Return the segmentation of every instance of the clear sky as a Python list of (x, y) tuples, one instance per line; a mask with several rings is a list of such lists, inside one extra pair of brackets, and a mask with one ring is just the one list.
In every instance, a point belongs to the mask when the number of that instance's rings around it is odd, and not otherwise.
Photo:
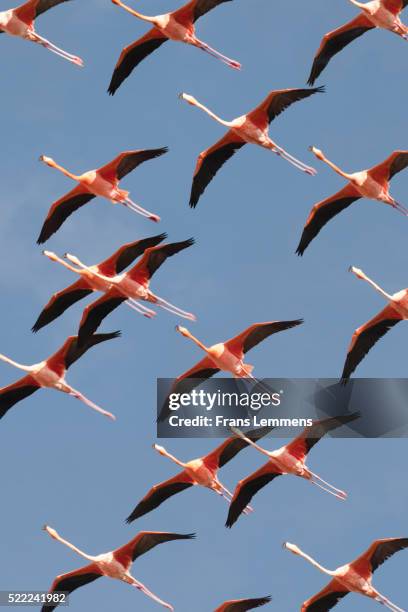
[[(279, 144), (320, 171), (316, 178), (307, 176), (260, 148), (247, 146), (221, 170), (193, 212), (187, 206), (196, 155), (223, 135), (221, 126), (177, 98), (179, 91), (190, 93), (228, 120), (251, 109), (272, 89), (303, 86), (322, 35), (354, 17), (357, 11), (345, 0), (284, 1), (238, 0), (216, 9), (197, 23), (198, 36), (244, 65), (241, 73), (186, 45), (169, 43), (143, 62), (112, 100), (105, 92), (121, 48), (145, 33), (147, 26), (105, 0), (75, 0), (40, 17), (37, 31), (86, 61), (83, 71), (35, 45), (1, 35), (3, 69), (1, 140), (0, 275), (2, 286), (0, 351), (21, 362), (34, 363), (50, 355), (77, 327), (84, 301), (35, 336), (29, 330), (51, 294), (75, 280), (72, 274), (43, 257), (35, 242), (50, 204), (74, 186), (67, 178), (36, 161), (44, 153), (77, 173), (104, 164), (124, 149), (170, 146), (169, 154), (140, 168), (122, 182), (135, 200), (163, 217), (160, 226), (99, 199), (72, 216), (46, 246), (62, 255), (69, 250), (91, 265), (106, 257), (123, 243), (166, 230), (173, 241), (195, 236), (197, 244), (164, 265), (151, 284), (154, 291), (199, 317), (193, 331), (207, 343), (227, 339), (255, 321), (304, 317), (306, 324), (265, 341), (249, 355), (259, 377), (339, 377), (352, 331), (383, 307), (381, 297), (346, 271), (350, 264), (357, 265), (391, 292), (406, 287), (406, 242), (408, 220), (379, 203), (360, 201), (329, 224), (301, 259), (293, 255), (311, 205), (341, 188), (342, 180), (307, 152), (313, 143), (346, 170), (358, 170), (382, 161), (395, 149), (406, 148), (407, 45), (386, 31), (370, 32), (333, 60), (321, 79), (328, 92), (294, 106), (273, 124), (270, 132)], [(134, 565), (133, 574), (181, 612), (209, 612), (226, 599), (272, 594), (271, 611), (292, 612), (327, 582), (324, 576), (280, 547), (285, 539), (294, 542), (332, 568), (353, 559), (377, 537), (407, 536), (406, 440), (325, 440), (312, 450), (309, 467), (351, 495), (345, 504), (296, 478), (281, 478), (254, 499), (255, 513), (225, 530), (226, 502), (205, 489), (187, 490), (129, 527), (123, 520), (149, 488), (174, 474), (173, 465), (152, 450), (155, 439), (155, 378), (177, 376), (201, 357), (197, 348), (173, 331), (178, 319), (163, 311), (151, 322), (123, 306), (104, 322), (103, 330), (122, 329), (123, 338), (94, 349), (68, 372), (69, 382), (119, 417), (114, 424), (72, 399), (47, 389), (16, 406), (0, 424), (0, 457), (2, 488), (2, 519), (0, 525), (1, 589), (47, 589), (56, 575), (81, 566), (82, 560), (40, 531), (45, 522), (83, 549), (94, 554), (115, 548), (143, 529), (197, 532), (197, 541), (163, 544)], [(71, 598), (70, 610), (137, 610), (148, 612), (161, 608), (126, 585), (105, 579), (77, 591)], [(401, 325), (376, 346), (357, 371), (363, 377), (405, 377), (408, 327)], [(398, 554), (375, 574), (375, 585), (401, 607), (408, 606), (405, 580), (407, 553)], [(262, 464), (263, 458), (248, 449), (219, 473), (228, 488)], [(209, 452), (215, 440), (164, 440), (169, 451), (186, 460)], [(178, 7), (176, 0), (138, 1), (138, 10), (152, 14)], [(373, 610), (376, 604), (351, 594), (338, 605), (338, 610)], [(408, 204), (408, 173), (396, 176), (391, 189), (396, 199)], [(0, 366), (0, 385), (16, 381), (20, 373), (4, 364)], [(0, 9), (10, 8), (7, 0), (0, 0)], [(264, 442), (273, 449), (277, 439)]]

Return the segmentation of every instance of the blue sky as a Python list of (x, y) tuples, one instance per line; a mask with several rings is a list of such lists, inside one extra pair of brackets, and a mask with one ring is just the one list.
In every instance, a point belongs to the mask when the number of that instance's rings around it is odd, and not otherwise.
[[(112, 99), (105, 93), (121, 48), (145, 33), (147, 27), (106, 0), (77, 0), (38, 19), (38, 32), (86, 61), (83, 71), (34, 45), (2, 36), (0, 42), (3, 61), (0, 236), (1, 314), (1, 351), (20, 362), (33, 363), (49, 355), (76, 329), (85, 301), (35, 336), (29, 330), (51, 294), (75, 280), (71, 274), (42, 256), (35, 242), (50, 204), (73, 186), (68, 179), (36, 161), (44, 153), (75, 172), (97, 167), (125, 149), (170, 146), (170, 153), (141, 167), (124, 181), (134, 200), (162, 216), (160, 227), (100, 199), (72, 216), (46, 247), (62, 254), (68, 250), (92, 265), (125, 242), (166, 230), (173, 241), (195, 236), (197, 245), (166, 263), (154, 279), (151, 289), (199, 317), (193, 331), (207, 343), (229, 338), (255, 321), (304, 317), (305, 325), (270, 339), (250, 354), (259, 377), (335, 377), (340, 375), (352, 331), (383, 307), (381, 297), (346, 271), (350, 264), (357, 265), (391, 292), (406, 286), (406, 219), (379, 203), (360, 201), (328, 225), (301, 260), (293, 254), (311, 205), (341, 188), (342, 180), (312, 157), (306, 147), (316, 145), (345, 170), (358, 170), (378, 163), (396, 149), (406, 147), (406, 46), (401, 39), (382, 31), (368, 33), (333, 60), (320, 81), (328, 91), (293, 107), (272, 125), (271, 135), (282, 146), (320, 171), (316, 178), (308, 177), (260, 148), (247, 146), (218, 174), (193, 212), (187, 206), (196, 155), (223, 135), (221, 126), (176, 98), (180, 90), (191, 94), (228, 120), (254, 107), (272, 89), (304, 86), (321, 35), (354, 17), (356, 10), (345, 1), (284, 2), (237, 0), (210, 13), (197, 24), (198, 36), (244, 65), (240, 74), (193, 48), (170, 42), (143, 63)], [(325, 577), (280, 547), (285, 539), (296, 543), (331, 568), (353, 559), (377, 537), (406, 536), (406, 440), (325, 440), (315, 447), (308, 460), (312, 469), (351, 495), (345, 504), (300, 480), (282, 478), (255, 497), (256, 514), (225, 530), (226, 504), (211, 492), (199, 489), (184, 492), (129, 527), (123, 520), (151, 485), (173, 475), (173, 465), (155, 453), (155, 378), (177, 376), (201, 357), (197, 348), (173, 331), (178, 319), (163, 311), (151, 322), (122, 306), (103, 324), (106, 331), (121, 329), (124, 338), (96, 348), (69, 371), (69, 382), (119, 417), (114, 425), (72, 399), (46, 390), (15, 407), (1, 423), (0, 459), (2, 468), (1, 589), (47, 589), (56, 575), (81, 566), (82, 560), (46, 536), (40, 528), (46, 522), (87, 552), (96, 554), (123, 544), (141, 529), (198, 532), (197, 541), (161, 546), (134, 565), (133, 574), (181, 612), (209, 612), (226, 599), (273, 594), (272, 611), (292, 612), (325, 584)], [(124, 584), (103, 579), (74, 593), (70, 610), (159, 610), (157, 605)], [(366, 377), (405, 377), (408, 327), (401, 325), (381, 341), (357, 371)], [(375, 584), (399, 606), (408, 606), (405, 583), (406, 552), (390, 560), (375, 576)], [(264, 461), (248, 449), (220, 473), (229, 489)], [(183, 460), (207, 453), (215, 444), (210, 440), (173, 440), (163, 444)], [(140, 11), (152, 14), (176, 8), (176, 0), (137, 2)], [(337, 609), (369, 611), (377, 604), (351, 594)], [(391, 193), (407, 205), (408, 173), (395, 177)], [(20, 374), (5, 364), (0, 367), (0, 385), (12, 383)], [(10, 8), (7, 1), (0, 0), (0, 9)], [(264, 442), (271, 449), (278, 440)]]

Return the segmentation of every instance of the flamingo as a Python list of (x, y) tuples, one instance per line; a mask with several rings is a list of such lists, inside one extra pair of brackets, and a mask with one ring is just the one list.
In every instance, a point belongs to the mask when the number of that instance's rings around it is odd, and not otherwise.
[[(181, 461), (169, 453), (164, 447), (154, 444), (153, 448), (162, 456), (167, 457), (182, 469), (175, 477), (153, 486), (133, 510), (126, 520), (130, 523), (155, 509), (172, 496), (192, 486), (203, 486), (217, 493), (230, 502), (232, 495), (224, 485), (218, 480), (218, 471), (238, 454), (242, 450), (248, 446), (248, 442), (234, 435), (226, 440), (215, 449), (206, 455), (186, 462)], [(247, 432), (246, 437), (252, 441), (258, 440), (268, 434), (273, 428), (264, 427)], [(250, 512), (251, 508), (245, 508), (245, 513)]]
[[(191, 238), (181, 242), (167, 244), (146, 249), (143, 256), (136, 265), (127, 272), (113, 276), (106, 276), (102, 274), (93, 267), (86, 266), (74, 255), (66, 254), (66, 258), (79, 269), (66, 265), (71, 270), (79, 274), (84, 270), (90, 275), (107, 283), (106, 287), (99, 287), (105, 293), (97, 300), (86, 307), (81, 320), (78, 333), (80, 343), (95, 332), (105, 317), (125, 301), (129, 307), (148, 318), (152, 318), (156, 313), (139, 302), (146, 301), (154, 304), (176, 315), (191, 320), (195, 320), (195, 316), (173, 305), (162, 298), (155, 295), (149, 288), (151, 278), (166, 259), (193, 245), (195, 240)], [(62, 263), (60, 259), (52, 253), (46, 252), (49, 258)]]
[(268, 457), (268, 462), (255, 472), (239, 482), (236, 488), (232, 499), (226, 524), (230, 529), (238, 519), (244, 509), (256, 493), (270, 482), (279, 476), (290, 474), (307, 480), (325, 491), (342, 500), (347, 499), (347, 494), (325, 481), (306, 466), (306, 460), (309, 452), (313, 447), (326, 433), (351, 422), (360, 417), (358, 413), (330, 418), (319, 421), (315, 421), (311, 427), (307, 427), (302, 433), (288, 444), (272, 452), (267, 451), (249, 439), (238, 429), (232, 428), (234, 432), (249, 444)]
[(156, 222), (160, 221), (160, 217), (147, 211), (129, 198), (129, 192), (119, 188), (119, 181), (145, 161), (159, 157), (168, 151), (167, 147), (162, 148), (121, 152), (116, 158), (104, 166), (94, 170), (88, 171), (80, 175), (75, 175), (56, 163), (52, 158), (42, 155), (39, 159), (50, 167), (57, 169), (66, 176), (79, 183), (74, 189), (52, 204), (37, 241), (38, 245), (44, 243), (57, 231), (71, 214), (97, 196), (107, 199), (114, 204), (122, 204), (131, 210)]
[[(246, 353), (271, 335), (294, 327), (303, 323), (302, 319), (287, 321), (277, 321), (258, 323), (253, 324), (241, 333), (227, 341), (218, 343), (209, 347), (205, 346), (202, 342), (192, 335), (189, 330), (181, 326), (176, 326), (176, 331), (193, 342), (206, 353), (205, 357), (191, 368), (176, 379), (170, 393), (189, 393), (205, 379), (210, 378), (221, 370), (231, 373), (236, 378), (242, 378), (247, 377), (257, 381), (252, 374), (254, 366), (244, 363), (243, 359)], [(167, 398), (158, 417), (159, 422), (166, 420), (171, 412)]]
[(190, 207), (195, 208), (201, 196), (222, 165), (247, 143), (258, 145), (273, 152), (304, 172), (310, 175), (316, 175), (315, 169), (302, 163), (276, 144), (269, 136), (269, 124), (292, 104), (315, 94), (324, 92), (324, 87), (308, 89), (293, 89), (279, 90), (270, 92), (263, 102), (250, 112), (231, 121), (223, 120), (189, 94), (182, 93), (178, 96), (191, 105), (201, 109), (217, 122), (228, 128), (227, 133), (215, 144), (201, 153), (198, 158), (194, 174), (190, 200)]
[(315, 156), (326, 164), (338, 174), (348, 181), (347, 185), (334, 195), (314, 205), (306, 222), (296, 253), (301, 256), (326, 223), (353, 203), (361, 198), (366, 198), (378, 201), (391, 206), (402, 214), (407, 215), (408, 209), (396, 201), (389, 193), (391, 179), (408, 166), (408, 151), (404, 150), (394, 152), (383, 162), (369, 169), (350, 174), (343, 171), (337, 166), (326, 158), (322, 151), (314, 147), (309, 147)]
[(45, 38), (39, 35), (35, 30), (35, 19), (43, 13), (67, 0), (28, 0), (27, 2), (15, 8), (0, 12), (0, 33), (6, 33), (12, 36), (19, 37), (38, 44), (59, 56), (78, 66), (83, 67), (83, 60), (79, 57), (71, 54), (58, 47)]
[(195, 34), (195, 22), (201, 17), (219, 5), (229, 0), (192, 0), (175, 11), (153, 17), (144, 15), (132, 9), (119, 0), (112, 0), (113, 3), (124, 9), (132, 15), (142, 20), (152, 24), (152, 28), (141, 38), (124, 48), (115, 67), (108, 90), (109, 95), (113, 95), (138, 64), (168, 40), (173, 40), (192, 45), (220, 60), (231, 68), (240, 70), (240, 63), (225, 56), (197, 38)]
[[(80, 587), (90, 583), (103, 576), (119, 580), (134, 587), (159, 604), (170, 610), (174, 610), (173, 606), (165, 602), (153, 593), (143, 584), (134, 578), (130, 572), (131, 565), (138, 558), (158, 545), (175, 540), (189, 540), (194, 538), (196, 534), (183, 534), (163, 532), (143, 531), (126, 544), (112, 551), (94, 556), (87, 554), (60, 536), (55, 529), (45, 525), (43, 529), (54, 539), (68, 547), (80, 556), (90, 561), (88, 565), (68, 573), (56, 577), (50, 589), (50, 593), (65, 591), (70, 593)], [(59, 603), (47, 604), (42, 607), (42, 612), (51, 612), (57, 607)]]
[(372, 585), (372, 577), (374, 572), (387, 560), (396, 553), (408, 547), (408, 538), (386, 538), (374, 541), (371, 545), (362, 555), (352, 562), (342, 566), (333, 571), (326, 569), (309, 556), (301, 551), (297, 545), (286, 542), (283, 546), (297, 556), (302, 557), (323, 573), (332, 577), (331, 582), (319, 593), (305, 602), (301, 608), (301, 612), (311, 612), (321, 610), (328, 610), (332, 608), (344, 597), (350, 593), (357, 593), (370, 598), (378, 602), (394, 612), (405, 612), (378, 592)]
[(308, 81), (308, 85), (313, 85), (333, 57), (354, 40), (369, 31), (375, 28), (380, 28), (391, 31), (406, 40), (408, 40), (408, 27), (402, 23), (399, 16), (402, 11), (408, 4), (408, 0), (375, 0), (365, 3), (361, 3), (355, 0), (350, 0), (353, 4), (359, 8), (361, 12), (356, 18), (335, 30), (328, 33), (324, 36), (315, 57)]
[[(77, 270), (75, 267), (74, 271), (80, 275), (80, 279), (71, 285), (53, 295), (38, 317), (32, 329), (33, 332), (38, 332), (40, 329), (49, 324), (63, 314), (69, 307), (90, 294), (95, 291), (106, 290), (111, 285), (84, 270)], [(106, 276), (111, 276), (113, 277), (121, 272), (127, 267), (149, 247), (156, 246), (167, 237), (167, 233), (162, 234), (139, 240), (125, 244), (119, 248), (116, 252), (107, 259), (102, 262), (90, 267)], [(72, 271), (72, 267), (54, 253), (49, 251), (44, 251), (44, 255), (54, 261), (58, 262), (65, 267)]]
[(388, 294), (378, 285), (373, 281), (361, 270), (352, 266), (350, 270), (358, 279), (366, 281), (379, 293), (388, 301), (387, 306), (372, 319), (354, 331), (348, 351), (342, 375), (342, 380), (345, 384), (351, 375), (376, 342), (382, 338), (392, 327), (401, 321), (408, 319), (408, 288), (404, 289), (393, 294)]
[(233, 600), (227, 601), (225, 602), (214, 611), (216, 612), (246, 612), (253, 609), (263, 606), (271, 602), (271, 597), (267, 595), (267, 597), (247, 599)]
[(104, 334), (97, 334), (88, 338), (85, 343), (79, 345), (77, 336), (70, 336), (58, 351), (47, 359), (38, 363), (29, 366), (20, 364), (1, 354), (0, 360), (28, 373), (14, 384), (0, 389), (0, 419), (4, 416), (8, 410), (18, 402), (31, 395), (41, 388), (51, 388), (68, 394), (81, 401), (94, 410), (115, 421), (115, 416), (109, 412), (105, 411), (67, 383), (65, 379), (65, 375), (68, 368), (93, 346), (101, 342), (119, 337), (121, 332), (115, 332)]

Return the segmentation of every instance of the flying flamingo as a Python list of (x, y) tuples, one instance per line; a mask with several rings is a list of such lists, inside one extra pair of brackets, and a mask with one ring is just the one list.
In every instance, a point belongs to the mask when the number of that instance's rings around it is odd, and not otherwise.
[[(107, 290), (111, 287), (107, 282), (91, 274), (86, 270), (74, 270), (80, 275), (80, 279), (71, 285), (53, 295), (38, 317), (32, 329), (33, 332), (37, 332), (43, 327), (47, 325), (63, 314), (69, 307), (90, 294), (95, 291)], [(91, 267), (102, 274), (109, 277), (114, 277), (125, 269), (149, 247), (156, 246), (167, 237), (167, 233), (162, 234), (139, 240), (125, 244), (119, 248), (116, 252), (107, 259), (102, 262)], [(59, 258), (54, 253), (44, 250), (44, 254), (51, 259), (58, 262), (72, 271), (72, 266), (67, 265), (65, 261)]]
[[(214, 450), (202, 457), (186, 462), (182, 462), (166, 451), (163, 447), (156, 444), (153, 447), (158, 453), (176, 463), (182, 470), (174, 477), (152, 487), (127, 518), (127, 522), (130, 523), (155, 509), (172, 496), (192, 486), (199, 485), (214, 491), (230, 502), (232, 495), (218, 479), (218, 470), (228, 463), (242, 450), (248, 446), (248, 442), (234, 435), (226, 440)], [(273, 429), (266, 427), (247, 432), (246, 437), (252, 441), (258, 440), (268, 434)], [(244, 513), (250, 512), (251, 508), (245, 508)]]
[(332, 577), (331, 582), (320, 592), (302, 605), (301, 612), (325, 611), (334, 607), (344, 597), (350, 593), (357, 593), (370, 598), (378, 602), (394, 612), (405, 612), (378, 592), (372, 585), (372, 576), (377, 569), (394, 554), (408, 547), (408, 538), (387, 538), (374, 541), (365, 553), (352, 562), (342, 566), (333, 571), (326, 569), (309, 556), (301, 551), (296, 545), (286, 542), (283, 546), (297, 556), (302, 557), (323, 573)]
[(348, 181), (347, 185), (334, 195), (314, 205), (306, 222), (301, 239), (296, 251), (298, 255), (302, 255), (310, 243), (317, 235), (323, 227), (327, 223), (336, 215), (361, 198), (366, 198), (387, 204), (405, 215), (408, 215), (408, 210), (389, 194), (390, 182), (393, 177), (408, 166), (408, 151), (395, 151), (383, 162), (369, 169), (350, 174), (343, 171), (337, 166), (326, 158), (324, 154), (318, 148), (312, 147), (310, 149), (316, 157), (325, 163), (338, 174)]
[[(70, 593), (80, 587), (90, 583), (103, 576), (119, 580), (134, 587), (167, 609), (174, 610), (173, 606), (165, 602), (153, 593), (143, 584), (134, 578), (130, 573), (131, 564), (138, 558), (149, 551), (157, 545), (176, 540), (188, 540), (194, 538), (196, 534), (185, 534), (143, 531), (126, 544), (110, 552), (101, 554), (95, 556), (86, 554), (74, 545), (64, 539), (52, 528), (46, 525), (44, 529), (52, 538), (68, 547), (80, 556), (91, 562), (87, 566), (56, 577), (50, 589), (50, 593), (65, 591)], [(58, 602), (51, 605), (47, 603), (42, 607), (42, 612), (51, 612), (58, 606)]]
[(1, 354), (0, 360), (28, 373), (28, 374), (12, 385), (0, 389), (0, 419), (4, 416), (8, 410), (18, 402), (31, 395), (41, 388), (51, 388), (68, 394), (80, 400), (94, 410), (114, 420), (114, 415), (102, 409), (66, 382), (65, 375), (68, 368), (84, 354), (88, 349), (97, 344), (120, 336), (120, 331), (106, 334), (97, 334), (89, 338), (80, 347), (77, 336), (70, 336), (58, 351), (47, 359), (36, 364), (29, 366), (20, 364)]
[(273, 152), (307, 174), (315, 175), (316, 171), (295, 158), (275, 143), (269, 136), (269, 124), (279, 115), (294, 103), (304, 99), (316, 93), (324, 93), (324, 87), (309, 89), (291, 89), (272, 91), (261, 104), (251, 111), (231, 121), (225, 121), (199, 102), (191, 95), (181, 93), (179, 97), (189, 104), (201, 109), (220, 124), (228, 128), (228, 132), (215, 144), (201, 153), (198, 158), (194, 174), (190, 200), (190, 207), (195, 208), (202, 194), (223, 164), (234, 155), (236, 151), (248, 143), (258, 145)]
[(258, 608), (267, 604), (271, 602), (271, 596), (266, 597), (249, 599), (231, 600), (224, 603), (215, 610), (215, 612), (246, 612), (253, 609)]
[(404, 289), (393, 294), (388, 294), (372, 280), (366, 276), (363, 271), (351, 266), (350, 271), (354, 273), (356, 277), (367, 282), (388, 301), (387, 306), (372, 319), (357, 329), (354, 333), (348, 351), (342, 375), (342, 381), (345, 383), (363, 359), (374, 345), (379, 340), (395, 325), (401, 321), (408, 319), (408, 288)]
[(94, 267), (89, 267), (84, 264), (74, 255), (66, 254), (66, 258), (75, 265), (78, 269), (65, 263), (52, 253), (46, 253), (49, 258), (65, 265), (70, 270), (79, 274), (84, 270), (97, 279), (101, 279), (109, 285), (105, 289), (101, 288), (104, 292), (103, 296), (85, 308), (80, 324), (78, 335), (80, 343), (93, 334), (106, 316), (124, 302), (134, 310), (148, 318), (152, 318), (156, 313), (139, 302), (146, 301), (154, 304), (176, 315), (191, 320), (195, 320), (195, 316), (171, 304), (162, 298), (155, 295), (149, 288), (151, 278), (166, 259), (193, 245), (195, 240), (191, 238), (181, 242), (167, 244), (146, 249), (143, 256), (136, 265), (127, 272), (113, 276), (106, 276), (97, 271)]
[(279, 476), (289, 474), (303, 478), (327, 492), (342, 500), (347, 499), (347, 494), (331, 485), (315, 474), (306, 466), (307, 455), (313, 447), (326, 433), (351, 422), (359, 417), (358, 412), (350, 415), (340, 416), (314, 422), (312, 426), (307, 428), (297, 437), (288, 444), (270, 453), (249, 439), (237, 429), (233, 428), (233, 431), (249, 444), (268, 457), (268, 462), (255, 472), (239, 482), (236, 488), (232, 499), (226, 524), (230, 529), (238, 519), (244, 509), (256, 493), (270, 482)]
[[(227, 341), (218, 343), (209, 347), (205, 346), (201, 341), (196, 338), (185, 327), (177, 326), (176, 331), (180, 332), (183, 336), (190, 339), (206, 353), (205, 357), (190, 369), (177, 378), (170, 393), (189, 393), (205, 379), (210, 378), (221, 370), (231, 373), (235, 378), (243, 378), (248, 377), (256, 380), (252, 374), (254, 366), (244, 363), (243, 359), (246, 353), (271, 335), (294, 327), (303, 323), (302, 319), (288, 321), (276, 321), (253, 324), (241, 333)], [(159, 422), (166, 420), (171, 412), (167, 398), (158, 417)]]
[(151, 17), (143, 15), (127, 6), (120, 0), (112, 0), (113, 3), (121, 7), (135, 17), (152, 24), (152, 28), (141, 38), (124, 48), (115, 67), (108, 90), (109, 95), (114, 95), (116, 91), (139, 63), (168, 40), (178, 41), (192, 45), (208, 53), (234, 69), (241, 69), (241, 64), (223, 55), (196, 37), (195, 32), (195, 21), (217, 6), (229, 0), (192, 0), (177, 10), (161, 15)]
[(160, 217), (147, 211), (129, 198), (129, 192), (119, 188), (119, 181), (145, 161), (156, 158), (166, 153), (169, 149), (165, 148), (128, 151), (120, 154), (113, 160), (104, 166), (95, 170), (88, 171), (80, 175), (75, 175), (59, 165), (52, 159), (43, 155), (40, 158), (45, 164), (60, 171), (66, 176), (79, 183), (75, 188), (57, 201), (51, 206), (37, 242), (39, 244), (46, 242), (62, 225), (71, 214), (97, 196), (107, 199), (114, 204), (122, 204), (131, 210), (156, 222), (160, 221)]
[(72, 63), (82, 67), (83, 63), (82, 59), (61, 49), (40, 35), (35, 30), (35, 26), (34, 22), (37, 17), (48, 10), (67, 0), (29, 0), (22, 5), (15, 8), (0, 12), (0, 33), (4, 32), (12, 36), (19, 37), (38, 44)]
[(356, 6), (361, 9), (360, 14), (351, 21), (335, 30), (328, 33), (322, 39), (321, 44), (316, 54), (308, 81), (308, 85), (313, 85), (333, 57), (354, 40), (370, 30), (376, 28), (380, 28), (388, 30), (402, 37), (403, 39), (408, 40), (408, 28), (401, 21), (399, 16), (402, 11), (408, 4), (408, 0), (375, 0), (365, 3), (361, 3), (355, 0), (349, 0)]

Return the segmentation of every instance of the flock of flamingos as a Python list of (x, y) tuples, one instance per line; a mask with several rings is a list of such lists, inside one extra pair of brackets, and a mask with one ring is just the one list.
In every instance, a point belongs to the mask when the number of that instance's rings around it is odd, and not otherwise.
[[(62, 258), (47, 250), (43, 254), (80, 277), (73, 284), (53, 295), (32, 328), (36, 332), (63, 314), (71, 305), (96, 291), (103, 295), (85, 308), (76, 336), (70, 336), (55, 354), (34, 365), (22, 365), (3, 355), (0, 359), (23, 371), (25, 375), (15, 383), (0, 390), (0, 418), (15, 404), (42, 388), (52, 388), (71, 395), (96, 411), (112, 419), (114, 415), (104, 410), (67, 383), (65, 377), (67, 369), (94, 345), (117, 337), (120, 332), (96, 333), (104, 318), (122, 303), (150, 319), (157, 313), (150, 306), (159, 307), (193, 322), (194, 315), (156, 295), (150, 288), (151, 278), (166, 260), (193, 245), (194, 239), (162, 244), (167, 237), (164, 233), (123, 245), (102, 263), (87, 265), (69, 253)], [(347, 495), (311, 471), (306, 464), (308, 453), (326, 433), (360, 418), (356, 413), (316, 422), (284, 447), (270, 452), (258, 444), (272, 429), (262, 428), (244, 433), (234, 428), (233, 435), (205, 456), (185, 462), (178, 459), (161, 446), (155, 445), (155, 450), (178, 466), (179, 472), (164, 482), (153, 486), (135, 507), (127, 519), (128, 524), (152, 511), (172, 496), (195, 485), (206, 487), (225, 498), (229, 504), (226, 526), (230, 529), (242, 515), (252, 514), (251, 500), (258, 491), (279, 476), (290, 474), (303, 478), (343, 501)], [(312, 87), (334, 56), (355, 39), (372, 29), (383, 28), (408, 41), (408, 29), (399, 18), (408, 0), (375, 0), (365, 3), (350, 0), (360, 11), (355, 19), (325, 35), (314, 59), (308, 82), (310, 88), (273, 91), (254, 109), (230, 121), (222, 119), (190, 95), (182, 93), (180, 98), (203, 111), (227, 129), (221, 139), (199, 155), (192, 183), (190, 206), (194, 208), (218, 171), (245, 144), (256, 144), (276, 154), (301, 171), (314, 177), (316, 170), (297, 159), (273, 141), (269, 135), (269, 124), (293, 104), (323, 91), (324, 87)], [(119, 187), (120, 181), (141, 164), (165, 154), (168, 148), (123, 152), (105, 166), (76, 175), (45, 155), (40, 160), (76, 182), (76, 186), (52, 205), (40, 231), (38, 243), (43, 244), (60, 228), (70, 215), (97, 196), (124, 206), (155, 222), (161, 218), (132, 200), (128, 191)], [(234, 69), (240, 69), (240, 65), (196, 37), (195, 22), (211, 10), (230, 0), (192, 0), (172, 13), (147, 17), (118, 0), (111, 1), (135, 17), (150, 24), (150, 30), (135, 42), (124, 48), (114, 69), (108, 91), (113, 96), (139, 63), (168, 40), (180, 41), (194, 46)], [(385, 161), (370, 169), (352, 173), (345, 172), (328, 159), (318, 148), (310, 147), (314, 155), (348, 182), (339, 192), (314, 205), (306, 222), (297, 250), (301, 256), (326, 223), (361, 197), (379, 201), (408, 216), (408, 210), (390, 195), (390, 180), (408, 166), (408, 151), (394, 151)], [(376, 569), (396, 552), (408, 547), (408, 538), (389, 538), (376, 541), (357, 559), (334, 570), (327, 570), (293, 544), (285, 543), (286, 549), (302, 557), (331, 578), (329, 584), (300, 607), (303, 612), (328, 611), (350, 592), (367, 596), (395, 612), (403, 611), (372, 586), (372, 576)], [(115, 578), (135, 587), (170, 611), (174, 609), (131, 575), (130, 568), (136, 559), (156, 546), (169, 541), (194, 538), (194, 534), (141, 532), (129, 542), (113, 551), (95, 556), (89, 555), (61, 537), (53, 528), (45, 526), (46, 533), (89, 561), (86, 566), (56, 578), (49, 592), (72, 591), (103, 576)], [(200, 361), (175, 380), (174, 389), (192, 389), (202, 380), (224, 370), (236, 377), (252, 377), (253, 366), (243, 362), (246, 353), (271, 335), (299, 325), (303, 320), (256, 323), (232, 339), (207, 347), (186, 328), (177, 325), (177, 331), (197, 345), (206, 354)], [(408, 318), (408, 288), (393, 294), (386, 292), (359, 269), (351, 267), (356, 277), (367, 282), (385, 298), (387, 304), (382, 311), (354, 332), (341, 379), (346, 382), (370, 349), (395, 323)], [(34, 42), (78, 66), (83, 65), (81, 58), (67, 52), (36, 32), (36, 17), (67, 0), (29, 0), (21, 6), (0, 13), (0, 32)], [(238, 483), (234, 492), (230, 492), (218, 479), (218, 471), (249, 445), (268, 458), (266, 464)], [(268, 604), (272, 599), (268, 597), (226, 601), (215, 612), (241, 612)], [(42, 606), (44, 612), (56, 609), (58, 600)], [(165, 405), (158, 419), (165, 419), (169, 413)]]

